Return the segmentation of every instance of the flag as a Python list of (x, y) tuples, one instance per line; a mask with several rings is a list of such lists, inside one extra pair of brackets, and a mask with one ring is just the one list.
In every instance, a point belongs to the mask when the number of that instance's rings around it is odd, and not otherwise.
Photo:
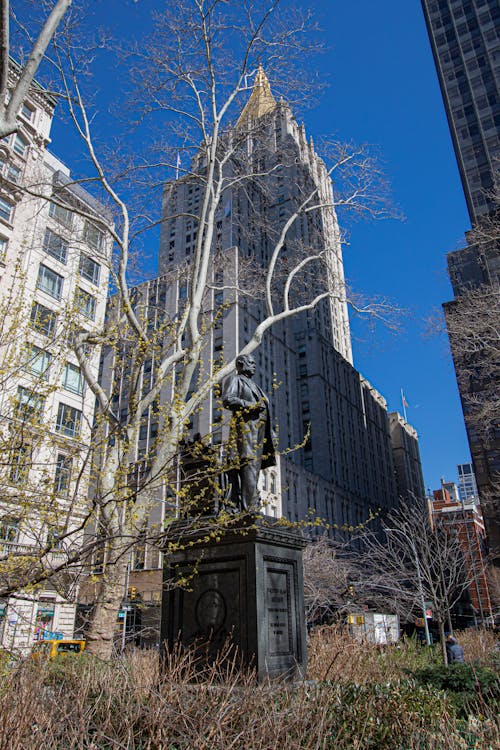
[(179, 177), (179, 170), (181, 165), (181, 161), (180, 154), (181, 153), (177, 152), (176, 169), (176, 179), (180, 178)]

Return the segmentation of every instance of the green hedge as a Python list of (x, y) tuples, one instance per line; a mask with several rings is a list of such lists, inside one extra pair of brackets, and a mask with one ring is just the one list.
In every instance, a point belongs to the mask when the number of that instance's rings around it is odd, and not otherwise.
[(415, 670), (410, 673), (420, 686), (430, 686), (438, 690), (446, 691), (462, 716), (468, 715), (472, 711), (480, 711), (485, 703), (491, 712), (500, 710), (500, 677), (491, 669), (475, 664), (458, 663), (447, 667), (443, 665), (431, 665)]

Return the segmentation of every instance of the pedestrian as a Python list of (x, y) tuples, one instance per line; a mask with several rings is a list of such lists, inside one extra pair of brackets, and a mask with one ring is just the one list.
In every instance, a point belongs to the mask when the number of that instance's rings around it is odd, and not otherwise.
[(450, 635), (446, 639), (446, 649), (448, 661), (448, 664), (460, 663), (464, 663), (464, 655), (462, 647), (458, 643), (456, 639)]

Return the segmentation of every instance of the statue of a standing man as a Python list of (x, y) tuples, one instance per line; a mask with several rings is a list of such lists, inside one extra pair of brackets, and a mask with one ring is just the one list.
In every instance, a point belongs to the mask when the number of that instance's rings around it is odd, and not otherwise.
[(257, 486), (260, 470), (276, 464), (275, 451), (272, 433), (269, 402), (261, 388), (252, 380), (256, 367), (253, 357), (249, 355), (241, 355), (236, 358), (236, 372), (224, 381), (222, 394), (224, 407), (232, 412), (233, 416), (230, 429), (228, 459), (231, 467), (228, 473), (231, 484), (231, 500), (234, 506), (242, 510), (247, 510), (258, 507), (259, 499)]

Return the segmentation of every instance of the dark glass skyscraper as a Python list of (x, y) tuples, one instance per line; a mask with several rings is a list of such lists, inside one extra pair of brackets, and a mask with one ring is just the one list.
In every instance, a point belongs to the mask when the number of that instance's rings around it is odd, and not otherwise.
[[(498, 194), (500, 158), (500, 103), (499, 90), (500, 66), (500, 5), (498, 0), (421, 0), (473, 230), (466, 234), (467, 245), (462, 249), (448, 254), (448, 266), (455, 299), (444, 305), (459, 388), (478, 488), (493, 556), (500, 560), (500, 532), (499, 528), (500, 500), (500, 423), (497, 415), (484, 420), (484, 406), (497, 402), (500, 385), (498, 358), (493, 348), (484, 345), (490, 338), (488, 331), (491, 325), (498, 327), (500, 315), (500, 249), (498, 225), (499, 217)], [(456, 320), (463, 320), (465, 324), (457, 330)]]
[(474, 225), (479, 217), (494, 210), (494, 202), (488, 194), (494, 186), (494, 176), (500, 156), (500, 104), (498, 88), (500, 64), (500, 46), (499, 37), (500, 5), (498, 0), (421, 0), (424, 12), (442, 93), (471, 221)]

